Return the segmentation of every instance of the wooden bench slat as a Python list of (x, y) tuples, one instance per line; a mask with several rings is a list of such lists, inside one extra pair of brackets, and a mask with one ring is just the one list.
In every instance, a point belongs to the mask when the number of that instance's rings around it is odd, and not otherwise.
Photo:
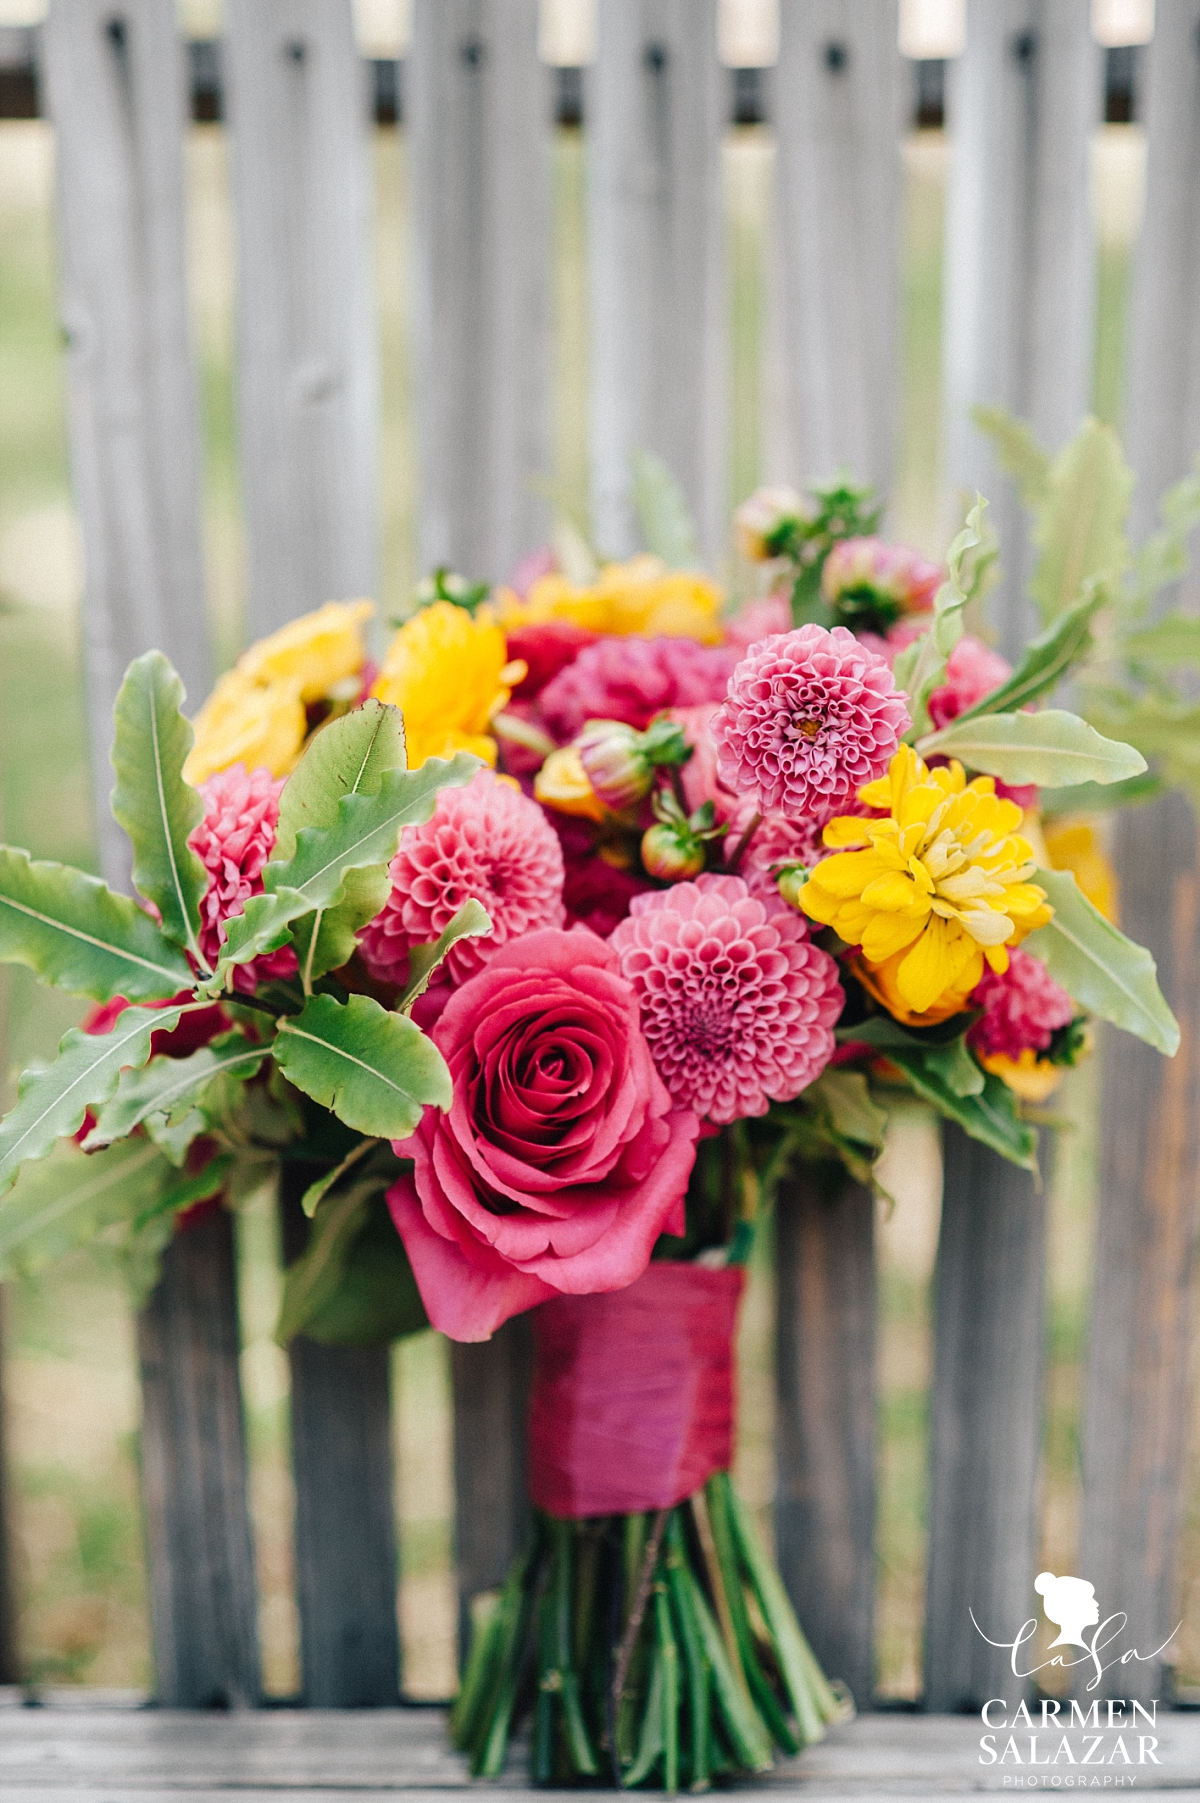
[(532, 1329), (527, 1317), (518, 1317), (502, 1326), (487, 1343), (450, 1345), (454, 1407), (455, 1543), (459, 1598), (459, 1656), (465, 1656), (469, 1643), (471, 1598), (501, 1585), (508, 1567), (524, 1541), (531, 1515), (526, 1486), (526, 1418), (533, 1363)]
[(1031, 1588), (1037, 1557), (1037, 1481), (1041, 1434), (1045, 1200), (1033, 1177), (948, 1123), (943, 1128), (944, 1201), (936, 1272), (935, 1367), (932, 1400), (930, 1525), (925, 1638), (925, 1708), (935, 1711), (979, 1708), (989, 1696), (1022, 1694), (1006, 1650), (988, 1645), (972, 1621), (970, 1611), (992, 1640), (1014, 1634), (1037, 1602)]
[(16, 1684), (18, 1677), (16, 1620), (13, 1578), (13, 1543), (11, 1525), (4, 1384), (5, 1346), (4, 1342), (5, 1304), (4, 1290), (0, 1286), (0, 1685)]
[(875, 1379), (876, 1285), (873, 1194), (833, 1166), (805, 1167), (779, 1190), (776, 1238), (776, 1538), (780, 1571), (809, 1641), (828, 1676), (846, 1681), (860, 1710), (871, 1709), (875, 1683), (874, 1617), (876, 1472), (875, 1467), (876, 1398)]

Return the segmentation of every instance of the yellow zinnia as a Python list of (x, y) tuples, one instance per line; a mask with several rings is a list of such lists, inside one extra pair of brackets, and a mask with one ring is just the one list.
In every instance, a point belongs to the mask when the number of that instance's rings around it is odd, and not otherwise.
[(464, 609), (443, 600), (421, 610), (402, 626), (390, 644), (372, 695), (401, 709), (404, 719), (409, 769), (417, 768), (431, 756), (448, 757), (460, 750), (474, 753), (494, 767), (497, 746), (487, 730), (492, 719), (510, 701), (511, 685), (524, 677), (525, 665), (508, 662), (503, 631), (485, 619), (475, 619)]
[(545, 576), (534, 583), (524, 601), (511, 590), (499, 589), (489, 615), (506, 629), (560, 618), (600, 634), (689, 637), (704, 643), (719, 643), (724, 635), (720, 623), (721, 589), (694, 571), (669, 570), (659, 557), (641, 554), (624, 562), (605, 565), (592, 585), (577, 588), (561, 575)]
[(1017, 833), (1024, 817), (1016, 803), (996, 797), (992, 778), (978, 777), (967, 783), (961, 764), (930, 770), (911, 748), (901, 745), (891, 762), (887, 776), (858, 790), (860, 799), (871, 806), (890, 809), (885, 819), (839, 818), (825, 827), (824, 842), (831, 847), (866, 844), (866, 849), (842, 851), (818, 864), (799, 893), (800, 906), (812, 919), (831, 926), (848, 945), (860, 948), (865, 969), (878, 979), (885, 965), (904, 1008), (928, 1022), (952, 1000), (960, 1007), (982, 974), (984, 959), (998, 973), (1007, 969), (1009, 948), (1053, 915), (1043, 890), (1029, 880), (1035, 869), (1029, 843)]
[(1119, 892), (1116, 874), (1100, 843), (1095, 827), (1084, 817), (1072, 816), (1043, 822), (1043, 835), (1049, 859), (1049, 869), (1072, 871), (1082, 893), (1104, 917), (1115, 925), (1119, 923)]

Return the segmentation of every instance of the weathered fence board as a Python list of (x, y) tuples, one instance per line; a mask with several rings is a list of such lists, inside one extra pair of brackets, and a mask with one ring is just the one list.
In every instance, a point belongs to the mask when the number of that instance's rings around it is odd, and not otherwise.
[(405, 68), (412, 165), (415, 371), (420, 439), (420, 557), (423, 570), (447, 564), (472, 576), (505, 577), (518, 558), (546, 536), (547, 511), (533, 484), (550, 475), (550, 73), (537, 59), (537, 0), (416, 0), (411, 50)]
[(68, 343), (68, 424), (74, 490), (83, 528), (86, 576), (82, 617), (97, 837), (104, 874), (117, 883), (128, 880), (128, 850), (108, 808), (112, 706), (125, 668), (132, 658), (155, 644), (173, 658), (195, 703), (207, 692), (210, 673), (201, 537), (197, 402), (188, 332), (183, 154), (186, 77), (171, 0), (54, 0), (44, 31), (45, 72), (56, 143), (61, 316)]
[(966, 50), (951, 66), (947, 114), (953, 148), (946, 218), (944, 359), (945, 463), (951, 493), (980, 491), (988, 497), (1005, 558), (1006, 604), (999, 626), (1001, 650), (1013, 661), (1036, 626), (1023, 594), (1030, 567), (1028, 530), (1011, 480), (1002, 475), (990, 445), (969, 417), (974, 404), (999, 405), (1029, 421), (1038, 437), (1055, 451), (1073, 434), (1090, 406), (1095, 275), (1089, 182), (1090, 136), (1103, 110), (1103, 55), (1091, 35), (1089, 0), (968, 0)]
[(354, 37), (351, 0), (231, 0), (227, 16), (226, 67), (237, 241), (238, 391), (242, 482), (246, 508), (249, 579), (246, 636), (252, 640), (331, 599), (376, 593), (377, 439), (378, 384), (371, 255), (373, 212), (365, 79)]
[(773, 334), (781, 361), (771, 397), (772, 476), (802, 482), (830, 477), (841, 465), (887, 494), (892, 476), (897, 392), (897, 308), (900, 176), (898, 147), (904, 92), (895, 0), (781, 0), (779, 61), (772, 78), (770, 111), (778, 145), (774, 242), (776, 317)]
[(801, 1169), (780, 1191), (777, 1213), (776, 1270), (776, 1538), (780, 1570), (804, 1629), (826, 1673), (847, 1683), (860, 1710), (871, 1709), (875, 1683), (874, 1616), (875, 1565), (876, 1285), (874, 1246), (874, 1196), (869, 1188), (849, 1181), (838, 1167), (817, 1165)]
[(245, 1447), (237, 1359), (239, 1347), (232, 1216), (218, 1208), (204, 1221), (176, 1237), (164, 1257), (162, 1278), (138, 1320), (138, 1341), (143, 1397), (142, 1461), (151, 1574), (152, 1623), (159, 1701), (185, 1707), (234, 1707), (255, 1704), (260, 1694), (255, 1573), (246, 1497)]
[(597, 54), (587, 84), (587, 200), (590, 327), (590, 439), (593, 528), (597, 542), (608, 555), (627, 555), (642, 545), (631, 498), (630, 453), (646, 449), (660, 457), (681, 484), (698, 527), (702, 553), (713, 561), (725, 550), (728, 532), (727, 456), (728, 406), (720, 145), (728, 109), (727, 75), (718, 61), (716, 0), (601, 0), (597, 18)]
[(488, 1343), (451, 1345), (451, 1362), (454, 1402), (454, 1458), (460, 1654), (465, 1654), (469, 1639), (471, 1598), (502, 1583), (509, 1563), (522, 1543), (531, 1514), (526, 1488), (525, 1418), (533, 1363), (532, 1332), (527, 1318), (519, 1317), (502, 1326)]
[(0, 1684), (15, 1684), (18, 1679), (18, 1668), (11, 1525), (8, 1509), (8, 1483), (7, 1438), (4, 1389), (3, 1385), (5, 1293), (0, 1287)]
[(925, 1708), (938, 1712), (978, 1708), (989, 1696), (1006, 1695), (1017, 1704), (1009, 1653), (987, 1644), (968, 1613), (992, 1639), (1001, 1640), (1027, 1618), (1037, 1553), (1037, 1483), (1041, 1420), (1045, 1201), (1032, 1176), (946, 1123), (943, 1130), (944, 1184), (936, 1283), (935, 1367), (931, 1414), (931, 1476), (925, 1648)]
[[(292, 1453), (296, 1480), (296, 1562), (304, 1703), (314, 1708), (362, 1708), (394, 1704), (398, 1697), (400, 1660), (396, 1602), (397, 1552), (394, 1518), (390, 1412), (390, 1346), (327, 1347), (300, 1336), (290, 1344)], [(323, 1169), (295, 1161), (284, 1166), (281, 1182), (284, 1257), (289, 1264), (303, 1252), (310, 1229), (299, 1202), (307, 1186)]]

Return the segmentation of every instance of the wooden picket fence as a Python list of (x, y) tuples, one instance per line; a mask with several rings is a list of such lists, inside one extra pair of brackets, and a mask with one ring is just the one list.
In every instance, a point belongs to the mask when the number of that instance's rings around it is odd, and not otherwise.
[[(102, 866), (111, 881), (128, 875), (106, 805), (109, 709), (128, 659), (155, 643), (175, 661), (194, 701), (209, 689), (196, 382), (189, 342), (184, 243), (185, 64), (172, 0), (51, 0), (42, 70), (57, 141), (62, 317), (68, 340), (70, 446), (86, 552), (85, 651)], [(265, 634), (307, 608), (375, 589), (378, 370), (372, 296), (367, 101), (348, 0), (227, 0), (222, 57), (237, 234), (238, 401), (249, 568), (247, 637)], [(418, 0), (402, 86), (412, 174), (421, 563), (501, 574), (546, 531), (532, 481), (549, 465), (551, 80), (537, 57), (537, 0)], [(1177, 1615), (1200, 1137), (1196, 839), (1189, 808), (1172, 798), (1129, 813), (1117, 830), (1125, 929), (1151, 946), (1184, 1036), (1173, 1064), (1128, 1038), (1105, 1046), (1099, 1225), (1083, 1448), (1082, 1569), (1144, 1649), (1164, 1641)], [(717, 58), (717, 0), (598, 0), (597, 58), (585, 73), (592, 503), (597, 538), (616, 554), (635, 549), (627, 457), (647, 446), (682, 480), (707, 554), (719, 555), (727, 533), (728, 339), (719, 160), (731, 89)], [(1008, 405), (1057, 446), (1089, 407), (1095, 267), (1088, 198), (1089, 135), (1103, 114), (1103, 57), (1090, 36), (1088, 0), (968, 0), (967, 49), (951, 68), (947, 104), (954, 149), (948, 208), (945, 342), (948, 478), (991, 495), (1009, 562), (999, 621), (1009, 649), (1024, 634), (1024, 524), (965, 408), (976, 400)], [(888, 490), (896, 424), (900, 139), (912, 82), (897, 48), (896, 0), (781, 0), (780, 56), (766, 86), (777, 152), (771, 388), (777, 478), (823, 477), (841, 464)], [(1030, 1613), (1041, 1414), (1045, 1209), (1033, 1181), (951, 1130), (937, 1275), (925, 1705), (947, 1711), (1013, 1689), (1004, 1653), (982, 1642), (967, 1616), (1017, 1625)], [(257, 1703), (261, 1691), (240, 1395), (232, 1227), (222, 1216), (177, 1239), (139, 1324), (145, 1498), (159, 1698), (182, 1705)], [(783, 1572), (821, 1659), (868, 1708), (872, 1697), (876, 1406), (874, 1203), (864, 1189), (811, 1171), (780, 1200), (777, 1261), (777, 1535)], [(304, 1701), (332, 1707), (395, 1701), (398, 1678), (387, 1353), (296, 1343), (289, 1354)], [(1160, 0), (1139, 103), (1149, 142), (1148, 191), (1131, 311), (1127, 432), (1143, 533), (1156, 496), (1191, 463), (1200, 422), (1200, 0)], [(521, 1414), (529, 1363), (528, 1324), (516, 1320), (486, 1345), (453, 1348), (459, 1585), (463, 1602), (499, 1580), (525, 1517)], [(1121, 1695), (1167, 1695), (1162, 1663), (1119, 1674)], [(289, 1257), (306, 1234), (293, 1170), (281, 1199)]]

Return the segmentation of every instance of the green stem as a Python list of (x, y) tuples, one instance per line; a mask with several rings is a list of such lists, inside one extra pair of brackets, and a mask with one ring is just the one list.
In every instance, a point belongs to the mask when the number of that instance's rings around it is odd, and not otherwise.
[(722, 1580), (733, 1624), (738, 1658), (752, 1697), (775, 1742), (789, 1753), (799, 1752), (801, 1744), (789, 1725), (779, 1700), (761, 1666), (746, 1605), (733, 1534), (728, 1515), (728, 1486), (719, 1485), (715, 1476), (705, 1488), (711, 1529)]
[(661, 1653), (657, 1643), (654, 1647), (651, 1677), (636, 1757), (621, 1777), (622, 1788), (629, 1788), (643, 1781), (649, 1774), (663, 1751), (663, 1703), (664, 1677)]
[(685, 1566), (682, 1576), (704, 1654), (710, 1666), (717, 1700), (737, 1760), (744, 1769), (754, 1772), (768, 1771), (773, 1763), (770, 1738), (741, 1681), (740, 1674), (736, 1675), (723, 1639), (694, 1574)]
[(687, 1556), (679, 1510), (673, 1512), (668, 1528), (665, 1564), (667, 1586), (677, 1622), (683, 1649), (685, 1675), (687, 1680), (691, 1739), (691, 1788), (694, 1793), (710, 1788), (710, 1694), (709, 1667), (704, 1655), (683, 1576)]
[(679, 1662), (678, 1649), (672, 1628), (668, 1598), (665, 1585), (660, 1582), (654, 1588), (654, 1602), (656, 1641), (663, 1674), (662, 1699), (664, 1790), (673, 1795), (678, 1791), (679, 1759)]

